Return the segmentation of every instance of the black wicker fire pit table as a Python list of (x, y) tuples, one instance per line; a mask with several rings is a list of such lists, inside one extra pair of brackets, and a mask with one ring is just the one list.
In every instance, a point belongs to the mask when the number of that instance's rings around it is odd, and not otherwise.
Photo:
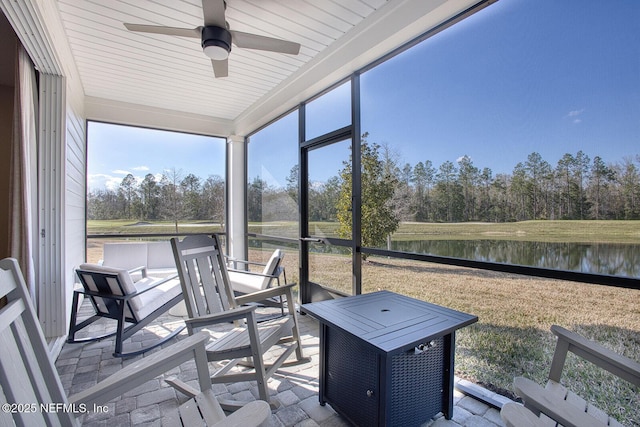
[(317, 319), (320, 324), (319, 400), (322, 406), (327, 402), (340, 414), (356, 426), (419, 426), (440, 412), (449, 420), (453, 413), (455, 331), (479, 320), (475, 316), (387, 291), (370, 293), (301, 305), (301, 311)]

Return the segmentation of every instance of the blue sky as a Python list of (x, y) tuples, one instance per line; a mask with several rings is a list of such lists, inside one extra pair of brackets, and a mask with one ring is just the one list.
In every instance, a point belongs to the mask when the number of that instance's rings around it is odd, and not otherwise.
[[(430, 160), (436, 168), (444, 161), (454, 161), (467, 154), (478, 168), (490, 167), (494, 173), (510, 173), (518, 162), (524, 162), (529, 154), (536, 151), (554, 167), (564, 153), (585, 152), (591, 159), (598, 154), (607, 162), (615, 163), (640, 155), (640, 0), (501, 0), (484, 10), (362, 75), (362, 130), (370, 133), (369, 141), (390, 145), (401, 164)], [(223, 174), (225, 144), (212, 144), (199, 137), (183, 138), (171, 133), (173, 142), (155, 132), (129, 130), (123, 133), (111, 134), (93, 124), (89, 139), (90, 172), (102, 175), (102, 181), (118, 182), (124, 175), (113, 171), (129, 171), (143, 177), (149, 171), (156, 173), (171, 167), (190, 171), (204, 178), (211, 174)], [(249, 159), (250, 179), (258, 169), (271, 184), (285, 185), (290, 169), (298, 160), (296, 114), (254, 136)], [(348, 87), (329, 96), (327, 102), (308, 108), (309, 135), (331, 130), (349, 123)], [(330, 149), (320, 149), (311, 159), (323, 166), (310, 168), (319, 175), (310, 179), (325, 179), (338, 173), (348, 153), (343, 156)], [(90, 176), (90, 186), (99, 180)], [(274, 144), (288, 148), (273, 150)], [(122, 152), (128, 153), (123, 164)], [(180, 141), (179, 151), (173, 144)]]
[(640, 2), (628, 0), (605, 2), (590, 0), (502, 0), (362, 76), (363, 131), (368, 131), (375, 142), (386, 142), (398, 148), (404, 160), (412, 164), (429, 159), (437, 166), (446, 160), (454, 161), (464, 155), (470, 156), (476, 166), (493, 168), (494, 173), (511, 172), (514, 166), (535, 150), (554, 167), (561, 155), (581, 150), (593, 158), (596, 154), (613, 163), (640, 152)]
[(225, 139), (124, 126), (90, 122), (88, 129), (88, 184), (89, 190), (107, 188), (116, 190), (125, 176), (130, 173), (141, 180), (149, 173), (153, 173), (158, 181), (165, 170), (176, 169), (183, 177), (191, 172), (204, 180), (210, 175), (219, 175), (224, 178), (225, 150)]

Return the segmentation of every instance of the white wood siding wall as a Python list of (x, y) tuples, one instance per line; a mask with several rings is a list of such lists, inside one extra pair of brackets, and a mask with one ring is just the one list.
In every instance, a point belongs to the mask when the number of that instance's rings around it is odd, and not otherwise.
[(46, 336), (55, 336), (64, 334), (64, 320), (61, 315), (65, 310), (59, 309), (66, 306), (64, 291), (63, 254), (61, 250), (64, 246), (63, 232), (64, 200), (64, 170), (62, 161), (64, 154), (63, 140), (64, 124), (65, 88), (64, 77), (41, 73), (39, 84), (39, 130), (38, 134), (39, 156), (38, 190), (39, 198), (38, 214), (39, 227), (36, 231), (40, 236), (37, 268), (38, 288), (37, 297), (39, 318)]
[[(56, 336), (67, 335), (71, 308), (71, 301), (74, 284), (76, 280), (75, 269), (85, 258), (86, 233), (85, 220), (86, 211), (85, 207), (86, 199), (86, 121), (83, 116), (81, 108), (82, 104), (74, 106), (67, 98), (66, 119), (66, 132), (65, 145), (66, 149), (65, 164), (66, 168), (64, 185), (65, 193), (65, 220), (64, 271), (65, 275), (64, 279), (64, 324), (57, 328)], [(72, 90), (68, 87), (68, 92)]]

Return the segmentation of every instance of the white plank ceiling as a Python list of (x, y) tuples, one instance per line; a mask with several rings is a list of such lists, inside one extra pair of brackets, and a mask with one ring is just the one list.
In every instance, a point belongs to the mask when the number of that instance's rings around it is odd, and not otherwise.
[[(201, 52), (200, 39), (130, 32), (123, 27), (123, 22), (191, 28), (203, 25), (201, 0), (58, 0), (59, 10), (86, 96), (105, 102), (126, 103), (210, 117), (231, 123), (242, 115), (246, 116), (295, 77), (328, 52), (364, 27), (381, 23), (366, 21), (370, 17), (380, 16), (379, 9), (402, 7), (403, 3), (417, 3), (416, 1), (388, 0), (227, 0), (226, 18), (231, 29), (299, 42), (302, 47), (299, 55), (295, 56), (233, 47), (229, 59), (229, 77), (214, 79), (210, 60)], [(430, 10), (446, 1), (431, 1)], [(470, 1), (457, 1), (459, 9)], [(397, 40), (396, 45), (406, 40)]]

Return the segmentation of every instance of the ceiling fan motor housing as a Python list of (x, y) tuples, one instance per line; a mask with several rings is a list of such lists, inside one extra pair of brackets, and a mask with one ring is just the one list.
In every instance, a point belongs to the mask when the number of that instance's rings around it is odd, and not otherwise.
[(215, 46), (220, 47), (226, 50), (227, 54), (231, 51), (232, 41), (232, 36), (230, 32), (226, 29), (221, 27), (215, 26), (205, 26), (202, 30), (202, 48), (204, 49), (210, 46)]

